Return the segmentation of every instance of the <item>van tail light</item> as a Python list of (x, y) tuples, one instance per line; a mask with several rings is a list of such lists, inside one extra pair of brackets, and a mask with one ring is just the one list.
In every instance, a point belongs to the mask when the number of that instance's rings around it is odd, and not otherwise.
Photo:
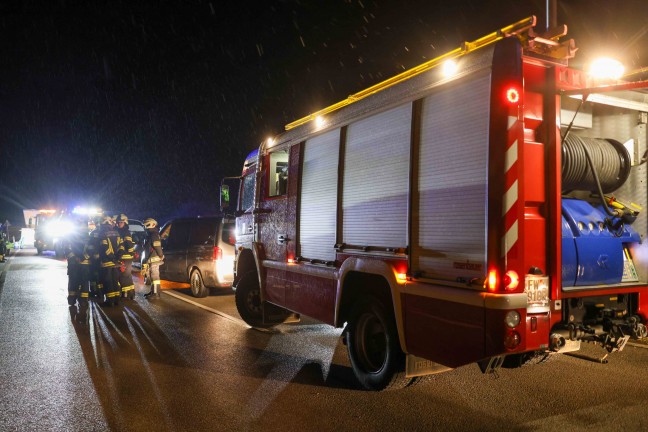
[(213, 250), (213, 255), (212, 259), (215, 261), (222, 260), (223, 256), (223, 253), (221, 248), (219, 247), (214, 247)]

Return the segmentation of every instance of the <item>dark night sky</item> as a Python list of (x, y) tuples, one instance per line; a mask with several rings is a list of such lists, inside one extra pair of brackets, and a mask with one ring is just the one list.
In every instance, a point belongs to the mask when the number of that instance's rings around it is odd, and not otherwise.
[[(21, 209), (89, 202), (139, 218), (153, 216), (162, 221), (171, 216), (216, 212), (220, 177), (239, 174), (245, 155), (266, 137), (280, 133), (285, 124), (456, 47), (530, 15), (544, 16), (544, 0), (463, 1), (405, 0), (236, 1), (196, 0), (187, 1), (119, 0), (38, 1), (0, 0), (0, 218), (21, 224)], [(573, 65), (599, 53), (612, 53), (631, 69), (648, 65), (648, 8), (643, 0), (607, 1), (566, 0), (559, 2), (559, 22), (568, 24), (580, 50)]]

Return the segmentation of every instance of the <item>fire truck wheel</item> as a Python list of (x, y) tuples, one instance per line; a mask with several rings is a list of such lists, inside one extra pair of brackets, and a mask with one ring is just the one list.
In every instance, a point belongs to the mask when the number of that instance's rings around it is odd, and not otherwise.
[(208, 295), (209, 289), (205, 286), (202, 278), (200, 272), (195, 268), (190, 275), (190, 282), (191, 292), (194, 297), (202, 298)]
[(272, 324), (264, 324), (263, 319), (263, 313), (260, 295), (260, 290), (256, 273), (251, 272), (243, 276), (236, 285), (235, 298), (236, 306), (240, 316), (246, 323), (252, 327), (261, 328), (267, 328), (272, 327)]
[(356, 305), (351, 314), (346, 332), (347, 349), (354, 374), (362, 386), (367, 389), (376, 391), (402, 388), (408, 385), (412, 379), (404, 377), (405, 356), (400, 347), (396, 325), (393, 316), (379, 299), (370, 297)]

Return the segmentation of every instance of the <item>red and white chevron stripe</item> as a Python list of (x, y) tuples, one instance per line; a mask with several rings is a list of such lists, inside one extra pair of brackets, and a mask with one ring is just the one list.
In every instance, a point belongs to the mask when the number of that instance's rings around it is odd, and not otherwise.
[(519, 145), (520, 129), (523, 123), (515, 116), (509, 115), (508, 120), (508, 135), (504, 169), (505, 175), (502, 215), (504, 220), (504, 234), (502, 238), (502, 256), (508, 264), (510, 258), (514, 258), (518, 257), (519, 212), (517, 203), (519, 198), (518, 153)]

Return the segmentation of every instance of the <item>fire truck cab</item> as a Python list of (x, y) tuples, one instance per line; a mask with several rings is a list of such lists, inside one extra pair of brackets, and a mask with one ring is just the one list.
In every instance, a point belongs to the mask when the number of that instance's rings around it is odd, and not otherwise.
[[(241, 177), (233, 182), (239, 196), (236, 205), (237, 254), (234, 285), (239, 315), (252, 327), (265, 327), (298, 320), (301, 314), (343, 329), (353, 371), (364, 388), (376, 390), (407, 385), (420, 376), (478, 362), (484, 371), (544, 360), (553, 355), (578, 350), (582, 341), (597, 342), (608, 352), (621, 351), (629, 338), (645, 338), (648, 313), (648, 225), (644, 209), (648, 203), (646, 162), (648, 110), (648, 82), (594, 82), (585, 72), (567, 67), (575, 49), (574, 41), (560, 42), (567, 30), (540, 35), (535, 33), (533, 16), (457, 49), (286, 126), (286, 132), (265, 142), (247, 157)], [(229, 180), (221, 186), (222, 207), (228, 212)]]

